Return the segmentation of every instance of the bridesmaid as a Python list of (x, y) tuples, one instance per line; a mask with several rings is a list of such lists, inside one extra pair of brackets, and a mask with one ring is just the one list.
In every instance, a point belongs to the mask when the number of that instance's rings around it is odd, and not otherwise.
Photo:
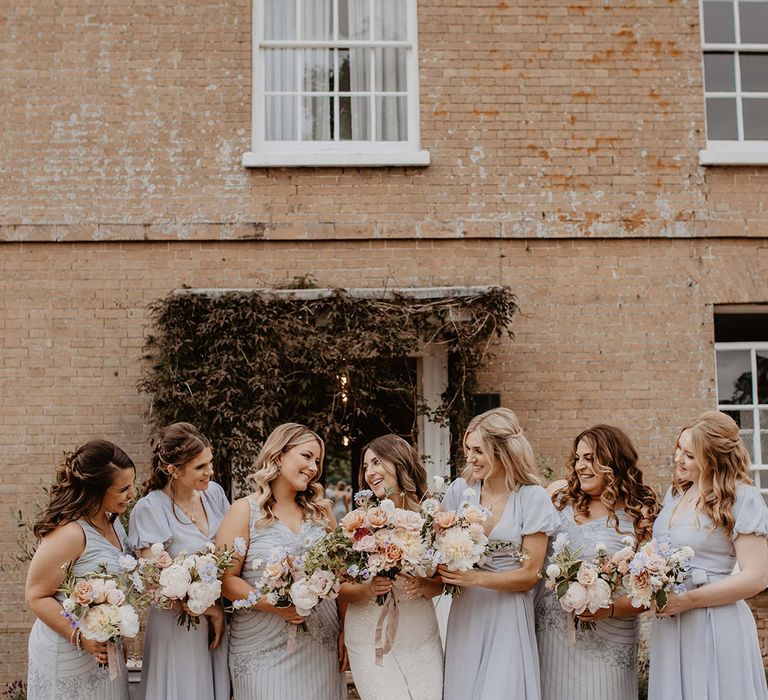
[[(745, 600), (768, 587), (768, 510), (758, 490), (752, 486), (749, 474), (750, 461), (735, 421), (724, 413), (713, 411), (704, 414), (683, 428), (677, 440), (673, 483), (665, 497), (663, 507), (654, 527), (654, 537), (659, 541), (670, 541), (672, 545), (687, 545), (694, 549), (693, 569), (684, 593), (669, 595), (669, 600), (653, 624), (650, 654), (649, 700), (723, 700), (732, 698), (742, 700), (766, 700), (768, 694), (754, 618)], [(736, 562), (740, 571), (732, 575)]]
[[(463, 444), (468, 463), (462, 477), (451, 483), (443, 503), (446, 510), (459, 510), (465, 502), (483, 507), (490, 514), (484, 526), (489, 540), (520, 542), (529, 555), (522, 563), (502, 550), (495, 552), (484, 566), (464, 572), (449, 572), (443, 565), (438, 568), (443, 583), (464, 586), (463, 595), (453, 598), (448, 624), (445, 654), (444, 700), (478, 700), (507, 697), (517, 700), (538, 700), (540, 693), (539, 665), (534, 626), (532, 590), (539, 579), (547, 548), (548, 536), (557, 528), (558, 516), (547, 493), (538, 483), (533, 452), (513, 411), (499, 407), (473, 418), (464, 435)], [(463, 495), (468, 486), (470, 493)]]
[[(229, 508), (229, 502), (221, 486), (211, 480), (213, 473), (211, 444), (192, 424), (180, 422), (166, 427), (154, 449), (150, 475), (144, 485), (144, 495), (136, 504), (131, 514), (129, 528), (129, 544), (140, 556), (150, 557), (151, 544), (162, 543), (170, 555), (175, 557), (182, 551), (192, 553), (202, 550), (214, 539), (220, 523)], [(140, 697), (145, 698), (164, 698), (168, 700), (197, 697), (219, 700), (229, 700), (230, 690), (226, 643), (221, 643), (224, 632), (224, 609), (218, 604), (206, 610), (197, 628), (188, 629), (176, 623), (177, 609), (151, 608), (148, 615), (144, 645)]]
[[(430, 592), (423, 597), (419, 579), (403, 576), (394, 581), (385, 577), (374, 577), (368, 584), (343, 584), (340, 598), (348, 603), (345, 619), (345, 639), (356, 687), (362, 700), (407, 700), (412, 697), (421, 700), (441, 700), (443, 656), (435, 611)], [(427, 489), (427, 476), (415, 449), (400, 437), (390, 434), (375, 439), (362, 449), (363, 460), (358, 483), (365, 483), (379, 499), (390, 498), (398, 508), (416, 511)], [(381, 666), (375, 663), (375, 630), (383, 608), (375, 604), (376, 595), (390, 593), (398, 608), (397, 634), (392, 648), (383, 658)]]
[[(244, 538), (247, 549), (245, 559), (226, 571), (222, 580), (224, 596), (232, 600), (247, 599), (274, 549), (283, 549), (299, 556), (336, 524), (319, 482), (324, 454), (324, 442), (306, 427), (291, 422), (279, 426), (270, 434), (257, 458), (255, 471), (249, 478), (255, 488), (253, 493), (235, 502), (219, 528), (217, 546), (233, 548), (236, 538)], [(251, 610), (236, 610), (230, 627), (229, 662), (235, 700), (300, 700), (311, 697), (315, 700), (342, 700), (346, 693), (342, 669), (346, 663), (336, 601), (323, 601), (307, 619), (299, 616), (294, 606), (274, 607), (262, 597)], [(305, 622), (309, 631), (295, 635), (295, 648), (289, 649), (289, 626)]]
[[(561, 518), (557, 533), (567, 534), (571, 549), (580, 551), (580, 559), (594, 558), (598, 544), (602, 544), (612, 555), (627, 545), (621, 541), (628, 536), (638, 543), (650, 540), (653, 521), (659, 509), (656, 497), (651, 487), (643, 483), (643, 474), (637, 467), (638, 455), (628, 436), (621, 429), (608, 425), (596, 425), (578, 435), (574, 440), (567, 479), (553, 482), (548, 489)], [(578, 628), (575, 643), (568, 642), (569, 618), (560, 606), (556, 596), (540, 584), (536, 598), (536, 626), (544, 700), (592, 700), (597, 697), (615, 700), (636, 700), (638, 696), (637, 655), (639, 636), (638, 616), (644, 610), (633, 607), (629, 597), (617, 598), (611, 606), (591, 614), (587, 610), (579, 619), (594, 622), (594, 630)]]
[(122, 666), (120, 675), (110, 682), (107, 665), (107, 645), (81, 637), (79, 650), (69, 623), (61, 614), (63, 597), (57, 592), (64, 579), (63, 568), (72, 562), (74, 576), (84, 576), (96, 571), (103, 563), (111, 573), (121, 573), (120, 560), (124, 553), (126, 536), (118, 516), (126, 511), (135, 496), (135, 467), (128, 455), (116, 445), (105, 440), (93, 440), (68, 453), (57, 468), (49, 505), (34, 526), (34, 534), (40, 541), (29, 568), (25, 590), (27, 606), (37, 617), (29, 636), (28, 699), (33, 700), (128, 700), (128, 685), (122, 652), (118, 653), (118, 661)]

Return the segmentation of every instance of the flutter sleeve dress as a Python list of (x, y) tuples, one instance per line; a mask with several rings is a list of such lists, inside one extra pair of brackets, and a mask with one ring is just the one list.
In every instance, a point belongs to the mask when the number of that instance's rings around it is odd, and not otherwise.
[[(235, 610), (230, 629), (229, 660), (234, 698), (240, 700), (346, 700), (346, 688), (343, 675), (339, 670), (338, 647), (340, 625), (336, 601), (323, 600), (305, 620), (307, 631), (291, 630), (292, 625), (271, 612), (245, 609)], [(274, 550), (286, 551), (297, 556), (304, 554), (326, 531), (322, 523), (305, 519), (298, 534), (279, 520), (257, 527), (259, 509), (249, 496), (249, 544), (240, 577), (254, 587), (263, 574), (265, 564)], [(295, 632), (294, 643), (289, 644), (289, 637)]]
[[(536, 629), (541, 671), (543, 700), (638, 700), (637, 655), (639, 636), (639, 617), (622, 618), (614, 617), (596, 621), (593, 629), (577, 628), (575, 642), (569, 641), (568, 626), (572, 624), (570, 617), (561, 607), (555, 593), (545, 589), (541, 581), (536, 592)], [(614, 554), (625, 546), (621, 538), (629, 536), (634, 539), (634, 525), (623, 509), (617, 510), (619, 533), (607, 517), (581, 523), (575, 521), (573, 509), (569, 503), (559, 513), (560, 523), (556, 534), (564, 533), (568, 538), (570, 550), (579, 551), (579, 559), (595, 558), (598, 544), (603, 544), (610, 554)]]
[[(734, 603), (715, 607), (693, 609), (671, 617), (654, 619), (650, 649), (649, 700), (768, 700), (768, 693), (755, 622), (749, 607), (743, 599)], [(684, 584), (689, 589), (718, 581), (732, 574), (736, 562), (735, 539), (742, 534), (768, 535), (768, 511), (760, 493), (755, 487), (741, 483), (737, 485), (734, 507), (735, 527), (731, 537), (702, 512), (694, 511), (684, 514), (671, 526), (670, 520), (681, 498), (670, 489), (665, 496), (663, 508), (654, 525), (654, 538), (659, 542), (668, 542), (674, 546), (691, 546), (695, 552), (691, 574)]]
[[(176, 621), (177, 611), (152, 607), (148, 614), (142, 661), (142, 677), (140, 697), (145, 699), (184, 700), (191, 698), (206, 698), (212, 700), (230, 700), (230, 686), (227, 659), (227, 641), (226, 633), (215, 651), (209, 651), (209, 621), (202, 615), (198, 627), (189, 629)], [(173, 508), (170, 497), (161, 490), (152, 491), (137, 502), (131, 514), (129, 529), (129, 545), (136, 551), (161, 542), (173, 558), (184, 551), (191, 554), (202, 550), (215, 539), (220, 524), (229, 508), (229, 502), (223, 489), (218, 483), (210, 482), (207, 489), (201, 492), (203, 505), (208, 521), (208, 536), (204, 535), (180, 508)]]
[[(31, 630), (28, 648), (28, 700), (128, 700), (128, 681), (120, 642), (117, 656), (121, 669), (118, 678), (110, 681), (107, 667), (98, 665), (95, 657), (81, 650), (37, 618)], [(95, 528), (83, 519), (77, 521), (84, 533), (86, 542), (84, 551), (74, 563), (72, 572), (75, 577), (82, 577), (97, 571), (103, 563), (111, 574), (119, 574), (122, 569), (119, 563), (126, 545), (126, 533), (119, 520), (115, 520), (114, 529), (124, 549), (118, 549)], [(63, 602), (63, 595), (56, 593), (56, 599)]]
[[(492, 698), (513, 698), (517, 700), (540, 700), (540, 673), (534, 621), (533, 591), (507, 592), (478, 587), (464, 587), (461, 596), (453, 598), (448, 624), (445, 652), (444, 700), (488, 700)], [(538, 485), (523, 485), (509, 495), (503, 514), (489, 535), (491, 541), (506, 541), (520, 544), (523, 536), (540, 532), (551, 534), (558, 525), (557, 513), (546, 491)], [(464, 503), (479, 505), (480, 485), (474, 486), (468, 495), (463, 495), (468, 485), (463, 479), (457, 479), (450, 486), (444, 500), (446, 510), (460, 510)], [(520, 561), (505, 549), (493, 553), (482, 567), (490, 571), (507, 571), (521, 567)]]

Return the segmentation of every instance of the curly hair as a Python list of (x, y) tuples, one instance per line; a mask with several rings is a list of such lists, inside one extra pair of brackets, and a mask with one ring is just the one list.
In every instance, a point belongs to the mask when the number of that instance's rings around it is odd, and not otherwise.
[(280, 473), (277, 458), (298, 445), (313, 441), (317, 442), (320, 447), (320, 457), (318, 471), (312, 478), (304, 491), (297, 493), (295, 499), (304, 512), (305, 516), (309, 515), (310, 519), (327, 523), (331, 514), (330, 502), (325, 498), (324, 489), (318, 481), (321, 475), (325, 451), (324, 442), (317, 434), (305, 426), (294, 423), (285, 423), (274, 429), (267, 438), (255, 461), (255, 470), (247, 477), (247, 481), (254, 487), (254, 501), (260, 512), (255, 526), (260, 527), (273, 523), (275, 519), (272, 508), (275, 503), (275, 498), (272, 492), (271, 483)]
[[(751, 484), (750, 469), (750, 458), (741, 438), (738, 425), (729, 415), (718, 411), (707, 411), (682, 428), (676, 444), (679, 449), (679, 439), (683, 432), (688, 431), (691, 439), (693, 454), (701, 470), (700, 486), (701, 492), (699, 502), (703, 511), (710, 517), (716, 527), (721, 527), (731, 536), (735, 523), (733, 509), (736, 497), (736, 486), (738, 482)], [(682, 494), (691, 486), (693, 482), (680, 480), (675, 477), (673, 481), (673, 493)]]
[[(511, 492), (521, 485), (540, 484), (535, 464), (533, 449), (524, 434), (516, 414), (508, 408), (494, 408), (471, 419), (464, 434), (463, 443), (466, 450), (466, 442), (469, 435), (475, 433), (485, 453), (505, 474), (505, 488)], [(462, 475), (467, 483), (473, 483), (472, 468), (468, 466)]]
[(588, 443), (593, 453), (593, 469), (605, 479), (605, 487), (599, 498), (608, 511), (608, 522), (613, 524), (617, 533), (621, 534), (616, 508), (623, 501), (625, 511), (633, 521), (634, 535), (639, 543), (651, 538), (653, 523), (660, 509), (660, 505), (653, 489), (643, 482), (643, 473), (637, 466), (638, 454), (627, 434), (615, 426), (600, 424), (583, 431), (573, 440), (566, 486), (553, 494), (553, 503), (559, 511), (572, 503), (575, 515), (589, 516), (590, 495), (582, 490), (575, 468), (577, 461), (577, 448), (582, 439)]
[[(50, 490), (50, 502), (34, 525), (33, 530), (36, 537), (40, 539), (60, 526), (84, 517), (92, 517), (98, 513), (107, 491), (113, 482), (116, 474), (125, 469), (135, 469), (134, 463), (120, 447), (109, 441), (99, 439), (85, 443), (71, 452), (65, 453), (65, 457), (57, 466), (54, 483)], [(111, 514), (111, 521), (116, 520), (117, 514)]]
[[(392, 464), (394, 468), (394, 475), (397, 481), (398, 491), (403, 498), (404, 506), (415, 510), (422, 499), (427, 490), (427, 475), (416, 450), (405, 440), (395, 434), (388, 434), (374, 439), (364, 446), (361, 453), (364, 459), (367, 450), (371, 451), (383, 462)], [(361, 462), (359, 470), (359, 483), (364, 485), (364, 466)]]
[(149, 476), (143, 483), (143, 494), (145, 495), (154, 490), (161, 490), (167, 486), (171, 479), (168, 469), (169, 465), (181, 469), (205, 449), (211, 447), (210, 441), (198, 431), (196, 427), (189, 423), (183, 422), (178, 422), (165, 427), (162, 431), (159, 439), (154, 446)]

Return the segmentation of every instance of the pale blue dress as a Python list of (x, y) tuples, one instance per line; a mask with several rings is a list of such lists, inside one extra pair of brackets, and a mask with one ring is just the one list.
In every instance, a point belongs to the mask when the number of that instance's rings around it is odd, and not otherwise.
[[(746, 602), (741, 600), (733, 604), (689, 610), (673, 617), (654, 619), (650, 649), (649, 700), (767, 700), (768, 694), (754, 618)], [(654, 536), (657, 541), (670, 541), (673, 546), (691, 546), (696, 553), (691, 566), (699, 572), (686, 581), (686, 588), (695, 588), (694, 580), (705, 577), (708, 584), (730, 576), (736, 563), (734, 541), (739, 534), (754, 534), (768, 537), (768, 510), (758, 490), (741, 482), (737, 486), (734, 507), (735, 527), (731, 537), (721, 528), (714, 528), (710, 518), (699, 512), (689, 512), (682, 516), (670, 528), (669, 521), (681, 496), (673, 496), (670, 488), (665, 497), (663, 508), (654, 525)]]
[[(77, 647), (37, 618), (30, 633), (28, 648), (28, 700), (128, 700), (128, 680), (123, 657), (122, 642), (118, 642), (117, 657), (121, 672), (116, 679), (110, 681), (107, 667), (99, 665), (92, 655), (76, 648)], [(111, 574), (119, 574), (122, 570), (118, 561), (125, 552), (117, 548), (89, 523), (82, 519), (77, 521), (85, 535), (86, 543), (84, 551), (74, 564), (73, 573), (77, 578), (96, 572), (103, 563)], [(118, 518), (114, 523), (115, 531), (124, 549), (126, 542), (125, 531)], [(63, 602), (64, 596), (58, 592), (55, 599)]]
[[(465, 587), (461, 596), (453, 598), (448, 623), (445, 653), (444, 700), (486, 700), (506, 698), (517, 700), (540, 700), (540, 673), (534, 623), (533, 592), (503, 592), (480, 587)], [(502, 516), (488, 537), (492, 541), (508, 541), (520, 544), (524, 535), (543, 532), (549, 535), (558, 527), (558, 515), (546, 491), (539, 485), (523, 485), (510, 494)], [(520, 562), (504, 550), (495, 552), (483, 568), (492, 571), (505, 571), (520, 568)], [(449, 488), (443, 503), (446, 510), (458, 510), (465, 500), (461, 495), (468, 486), (463, 479), (456, 479)], [(467, 499), (469, 504), (479, 505), (480, 483), (473, 487), (474, 494)]]
[[(211, 652), (209, 648), (209, 621), (202, 615), (198, 627), (190, 629), (177, 623), (175, 611), (151, 607), (148, 613), (142, 661), (141, 699), (188, 700), (194, 697), (209, 700), (230, 700), (230, 686), (227, 659), (227, 644), (226, 631), (217, 649)], [(215, 539), (220, 524), (229, 508), (229, 502), (220, 484), (210, 482), (207, 489), (200, 492), (208, 521), (208, 537), (204, 535), (179, 507), (173, 509), (170, 497), (162, 490), (152, 491), (137, 502), (131, 514), (129, 528), (129, 544), (135, 552), (156, 543), (163, 543), (169, 554), (174, 557), (184, 551), (191, 554), (202, 550)]]
[[(256, 610), (235, 610), (230, 628), (229, 657), (234, 700), (346, 700), (344, 677), (339, 669), (338, 646), (340, 626), (336, 602), (327, 600), (321, 602), (306, 620), (307, 632), (296, 630), (295, 649), (288, 650), (289, 628), (293, 626), (273, 613)], [(240, 576), (254, 588), (273, 550), (284, 550), (300, 556), (327, 532), (322, 523), (305, 520), (297, 535), (279, 520), (256, 528), (258, 509), (249, 496), (249, 546)], [(262, 563), (254, 570), (252, 566), (257, 558)]]
[[(639, 617), (611, 618), (596, 621), (594, 630), (577, 628), (575, 644), (568, 640), (570, 616), (562, 609), (555, 593), (545, 589), (542, 581), (536, 589), (536, 630), (540, 663), (543, 700), (638, 700), (637, 655), (639, 636)], [(634, 536), (634, 527), (631, 519), (622, 508), (617, 510), (620, 532), (616, 531), (613, 521), (609, 523), (607, 517), (580, 524), (575, 522), (573, 508), (569, 503), (559, 513), (560, 523), (556, 534), (564, 533), (569, 537), (569, 549), (579, 552), (578, 559), (591, 559), (595, 557), (597, 544), (603, 544), (611, 555), (626, 546), (620, 540), (626, 536)]]

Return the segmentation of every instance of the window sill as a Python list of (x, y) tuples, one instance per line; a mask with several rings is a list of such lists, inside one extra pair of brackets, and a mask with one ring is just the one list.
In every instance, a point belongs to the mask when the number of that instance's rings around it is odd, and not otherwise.
[(768, 165), (768, 141), (751, 141), (747, 142), (729, 141), (708, 141), (706, 149), (699, 151), (699, 163), (706, 166), (715, 165), (735, 166), (746, 165)]
[(242, 157), (242, 166), (263, 168), (270, 167), (358, 167), (417, 166), (422, 167), (430, 165), (430, 153), (425, 150), (404, 150), (370, 151), (314, 151), (268, 150), (244, 153)]

